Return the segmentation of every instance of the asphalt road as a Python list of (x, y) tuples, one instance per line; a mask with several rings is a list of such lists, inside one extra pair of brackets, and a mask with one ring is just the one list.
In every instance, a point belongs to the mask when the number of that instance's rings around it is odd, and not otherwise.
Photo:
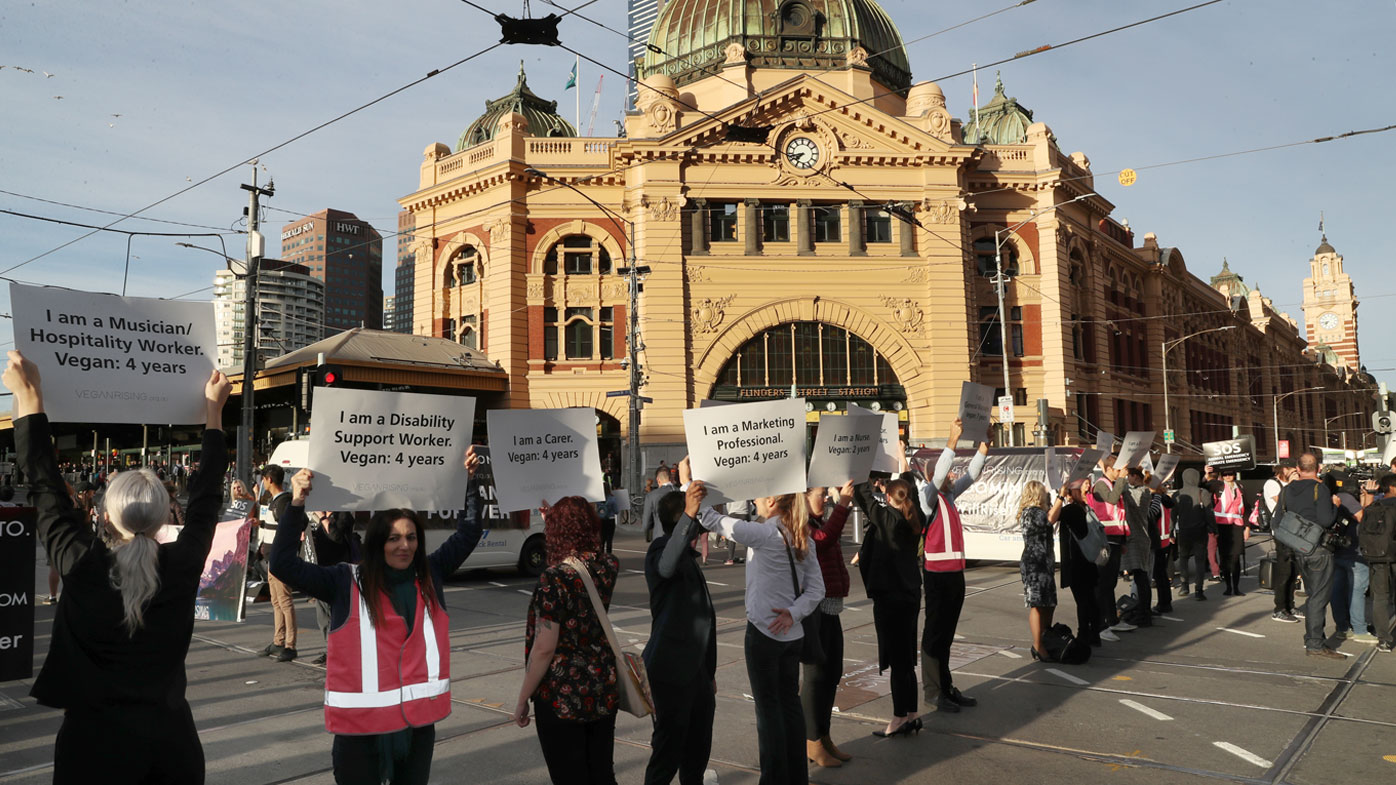
[[(957, 715), (927, 714), (924, 731), (910, 738), (878, 739), (871, 735), (892, 713), (887, 680), (877, 674), (872, 612), (857, 581), (844, 618), (847, 663), (832, 735), (856, 759), (839, 769), (812, 769), (811, 782), (833, 784), (953, 782), (957, 785), (1077, 782), (1146, 783), (1372, 783), (1396, 781), (1396, 657), (1362, 644), (1342, 643), (1345, 662), (1305, 657), (1301, 626), (1271, 621), (1271, 594), (1257, 590), (1253, 568), (1242, 582), (1246, 596), (1226, 599), (1213, 587), (1206, 602), (1179, 600), (1169, 617), (1099, 649), (1086, 666), (1043, 665), (1031, 661), (1017, 564), (985, 564), (968, 570), (969, 591), (954, 652), (956, 685), (981, 703)], [(282, 665), (254, 655), (271, 639), (269, 605), (250, 605), (246, 623), (198, 623), (187, 662), (191, 703), (204, 746), (209, 783), (230, 785), (329, 784), (331, 737), (322, 730), (322, 670), (307, 663), (324, 649), (311, 604), (298, 601), (301, 661)], [(457, 575), (446, 589), (451, 622), (453, 715), (439, 725), (432, 783), (542, 783), (548, 779), (534, 730), (517, 728), (508, 719), (522, 674), (524, 618), (533, 581), (509, 571)], [(706, 568), (719, 618), (719, 696), (711, 766), (723, 785), (758, 781), (755, 722), (743, 657), (743, 567), (714, 564)], [(28, 699), (28, 682), (0, 683), (0, 783), (45, 783), (51, 779), (52, 744), (62, 716)], [(642, 568), (644, 541), (635, 531), (622, 529), (616, 541), (623, 569), (611, 613), (623, 643), (642, 647), (650, 626)], [(621, 715), (615, 752), (618, 781), (639, 784), (649, 751), (650, 722)], [(53, 609), (40, 605), (36, 632), (40, 659), (48, 641)], [(1069, 592), (1060, 593), (1059, 620), (1075, 620)], [(1266, 545), (1252, 541), (1251, 563)], [(39, 557), (40, 593), (45, 572)]]

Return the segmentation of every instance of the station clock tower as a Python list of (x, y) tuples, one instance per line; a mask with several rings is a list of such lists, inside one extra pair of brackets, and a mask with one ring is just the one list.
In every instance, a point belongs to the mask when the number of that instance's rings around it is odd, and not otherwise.
[(1325, 234), (1310, 261), (1311, 273), (1304, 281), (1303, 307), (1305, 318), (1305, 335), (1311, 347), (1325, 346), (1335, 354), (1343, 366), (1352, 371), (1360, 371), (1356, 311), (1358, 304), (1351, 278), (1343, 270), (1343, 259), (1328, 241)]

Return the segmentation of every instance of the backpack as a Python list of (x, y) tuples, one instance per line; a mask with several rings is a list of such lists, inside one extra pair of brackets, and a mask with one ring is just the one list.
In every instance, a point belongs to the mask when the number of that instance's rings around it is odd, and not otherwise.
[(1250, 528), (1254, 531), (1262, 533), (1267, 533), (1271, 531), (1272, 516), (1265, 503), (1263, 493), (1256, 494), (1256, 499), (1248, 521)]
[(1090, 646), (1074, 636), (1070, 628), (1062, 623), (1058, 623), (1042, 632), (1043, 650), (1039, 652), (1039, 656), (1046, 661), (1060, 662), (1064, 664), (1083, 664), (1090, 659), (1091, 651)]
[(1150, 610), (1141, 606), (1138, 597), (1132, 594), (1119, 597), (1116, 606), (1119, 619), (1123, 622), (1137, 626), (1143, 626), (1150, 622)]
[(1376, 562), (1389, 562), (1396, 561), (1396, 504), (1376, 503), (1368, 507), (1358, 530), (1357, 542), (1361, 555), (1369, 561)]

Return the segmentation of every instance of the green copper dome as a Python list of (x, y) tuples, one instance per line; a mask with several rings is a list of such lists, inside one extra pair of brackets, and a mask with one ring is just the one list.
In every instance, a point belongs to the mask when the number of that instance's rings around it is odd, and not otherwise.
[(990, 101), (978, 109), (977, 118), (973, 109), (969, 109), (970, 119), (963, 125), (962, 137), (965, 144), (1018, 144), (1026, 142), (1026, 131), (1033, 121), (1032, 111), (1020, 105), (1016, 100), (1005, 95), (1001, 77), (996, 79), (995, 92)]
[(503, 97), (486, 102), (486, 111), (469, 126), (460, 136), (454, 151), (458, 152), (492, 139), (499, 121), (511, 113), (518, 113), (528, 120), (528, 135), (536, 137), (576, 137), (577, 133), (573, 126), (557, 113), (557, 102), (544, 100), (535, 94), (528, 88), (522, 62), (521, 62), (516, 84), (512, 91)]
[(911, 84), (910, 68), (901, 35), (888, 15), (874, 0), (669, 0), (656, 20), (648, 43), (653, 47), (638, 65), (641, 75), (669, 74), (678, 86), (717, 74), (728, 58), (726, 50), (733, 42), (742, 46), (752, 67), (815, 71), (841, 69), (848, 64), (850, 52), (860, 46), (868, 56), (866, 64), (879, 82), (904, 94)]

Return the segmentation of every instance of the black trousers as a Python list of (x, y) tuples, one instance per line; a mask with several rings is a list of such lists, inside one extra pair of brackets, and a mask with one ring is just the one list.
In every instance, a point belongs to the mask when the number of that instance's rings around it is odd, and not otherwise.
[(1172, 608), (1172, 593), (1171, 588), (1170, 565), (1175, 546), (1171, 544), (1154, 552), (1154, 560), (1153, 581), (1158, 595), (1157, 606), (1165, 612)]
[(879, 666), (891, 671), (889, 679), (895, 717), (903, 717), (915, 714), (917, 707), (917, 678), (916, 674), (917, 644), (916, 637), (919, 607), (919, 603), (887, 598), (878, 598), (873, 601), (874, 619), (879, 647)]
[(966, 594), (965, 576), (963, 572), (936, 572), (923, 570), (926, 621), (922, 641), (924, 691), (927, 702), (932, 703), (943, 694), (947, 695), (954, 688), (949, 664), (950, 650)]
[(655, 709), (651, 756), (645, 771), (644, 785), (669, 785), (677, 774), (681, 785), (701, 785), (710, 758), (715, 706), (714, 682), (710, 676), (696, 673), (693, 677), (682, 682), (652, 681), (651, 686)]
[(1077, 619), (1077, 637), (1089, 644), (1094, 645), (1100, 643), (1100, 612), (1096, 595), (1096, 569), (1094, 565), (1073, 564), (1070, 590), (1076, 605)]
[(1134, 596), (1138, 599), (1142, 611), (1141, 626), (1152, 626), (1151, 613), (1152, 601), (1149, 574), (1145, 569), (1136, 569), (1129, 572), (1133, 583)]
[(201, 785), (205, 780), (204, 755), (189, 707), (186, 703), (177, 710), (149, 707), (67, 708), (55, 742), (53, 784), (58, 785), (87, 785), (91, 783), (145, 785)]
[(1393, 587), (1396, 582), (1396, 565), (1390, 562), (1371, 562), (1369, 566), (1370, 573), (1369, 584), (1372, 600), (1372, 610), (1371, 621), (1376, 635), (1381, 642), (1392, 645), (1395, 634), (1392, 625), (1393, 618), (1392, 613)]
[(559, 719), (547, 702), (533, 700), (535, 726), (551, 781), (555, 785), (616, 785), (613, 761), (615, 725), (615, 715), (589, 722)]
[(1274, 539), (1274, 554), (1275, 558), (1272, 575), (1272, 585), (1274, 592), (1274, 612), (1292, 612), (1294, 608), (1294, 599), (1298, 572), (1296, 557), (1292, 549)]
[[(837, 691), (843, 672), (844, 638), (839, 614), (821, 614), (819, 625), (819, 638), (825, 657), (824, 663), (803, 665), (803, 681), (801, 695), (807, 740), (814, 741), (829, 735), (831, 726), (831, 715)], [(913, 671), (912, 685), (914, 701), (915, 677)]]
[(1098, 575), (1096, 587), (1097, 606), (1100, 612), (1100, 630), (1116, 625), (1119, 620), (1116, 605), (1116, 588), (1118, 584), (1123, 546), (1122, 538), (1111, 537), (1109, 542), (1110, 556), (1107, 565), (1098, 568)]
[(602, 552), (609, 553), (613, 553), (613, 544), (617, 525), (615, 517), (602, 518), (601, 543)]
[[(332, 747), (332, 758), (336, 785), (380, 785), (380, 766), (379, 735), (359, 736), (335, 735)], [(394, 761), (391, 785), (424, 785), (428, 783), (434, 750), (435, 725), (413, 728), (408, 757), (403, 760)]]
[(1244, 527), (1235, 525), (1218, 525), (1218, 560), (1223, 581), (1229, 588), (1234, 588), (1240, 577), (1240, 567), (1242, 552), (1244, 548)]
[(805, 736), (804, 719), (799, 696), (799, 656), (802, 646), (801, 641), (782, 642), (769, 637), (749, 622), (745, 634), (745, 657), (751, 691), (755, 706), (760, 770), (759, 785), (808, 785), (808, 772), (804, 748)]
[(1210, 569), (1207, 553), (1208, 537), (1205, 528), (1178, 531), (1179, 568), (1184, 591), (1191, 584), (1196, 592), (1201, 593)]

